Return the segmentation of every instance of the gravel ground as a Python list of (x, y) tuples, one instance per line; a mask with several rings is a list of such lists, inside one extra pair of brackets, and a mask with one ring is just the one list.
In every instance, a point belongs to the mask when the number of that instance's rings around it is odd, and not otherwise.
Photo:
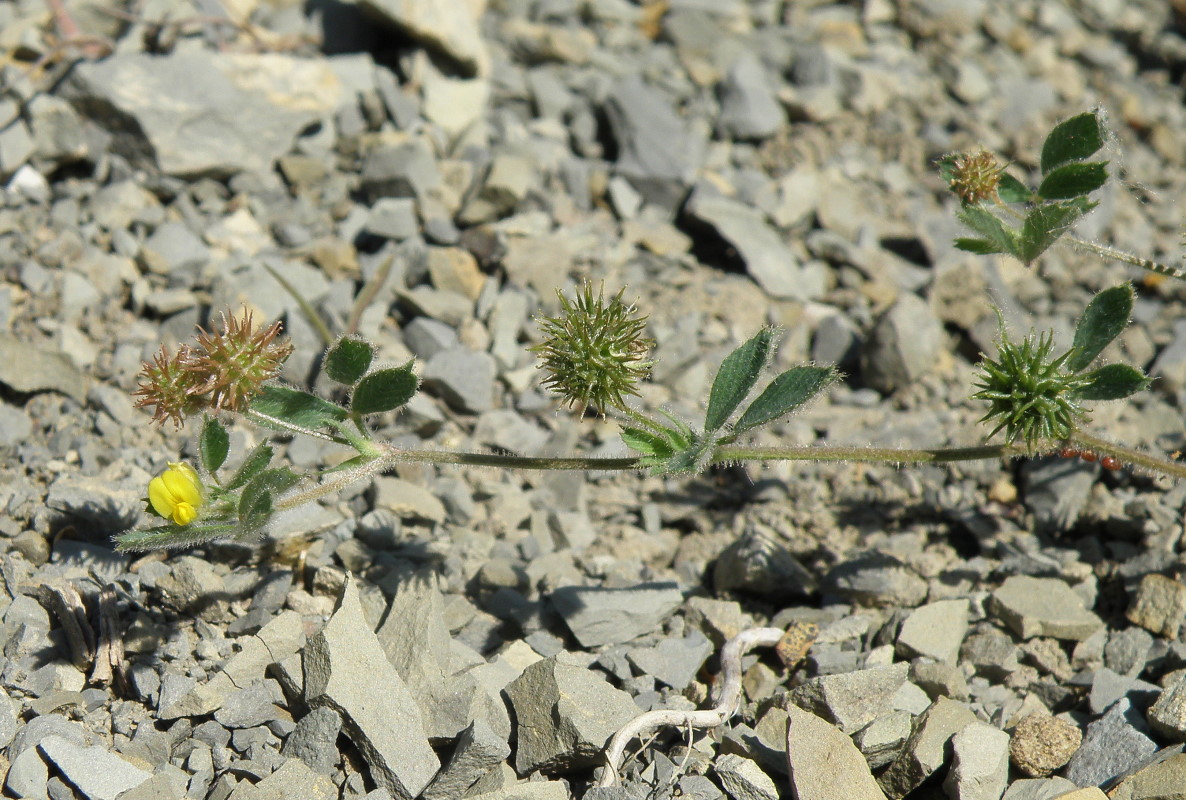
[[(696, 419), (719, 360), (766, 322), (787, 329), (776, 368), (812, 360), (839, 364), (848, 377), (810, 408), (760, 434), (761, 444), (973, 445), (982, 408), (967, 399), (978, 353), (993, 344), (997, 302), (1013, 331), (1052, 328), (1063, 342), (1092, 292), (1137, 277), (1135, 323), (1105, 355), (1149, 369), (1159, 380), (1134, 402), (1097, 408), (1093, 428), (1124, 443), (1169, 453), (1185, 447), (1186, 341), (1181, 284), (1147, 279), (1068, 248), (1048, 251), (1036, 269), (953, 250), (953, 202), (933, 171), (938, 155), (982, 144), (1026, 174), (1054, 122), (1099, 106), (1116, 134), (1106, 150), (1115, 179), (1078, 234), (1177, 264), (1185, 151), (1186, 4), (1175, 0), (786, 0), (368, 0), (337, 2), (23, 0), (0, 5), (0, 643), (0, 769), (5, 797), (102, 800), (394, 798), (871, 798), (1032, 799), (1181, 797), (1186, 780), (1186, 560), (1180, 555), (1186, 485), (1064, 458), (920, 468), (826, 464), (742, 465), (683, 480), (628, 474), (523, 473), (411, 465), (278, 520), (264, 541), (135, 558), (113, 552), (110, 536), (145, 521), (141, 497), (166, 462), (194, 456), (193, 430), (156, 429), (129, 399), (141, 361), (230, 306), (282, 321), (297, 348), (283, 379), (308, 386), (323, 345), (277, 273), (341, 331), (363, 284), (390, 258), (395, 267), (358, 325), (390, 364), (415, 357), (428, 389), (403, 413), (380, 418), (382, 434), (410, 447), (624, 455), (613, 424), (556, 411), (525, 348), (539, 339), (532, 318), (586, 278), (637, 299), (658, 347), (641, 404)], [(723, 641), (754, 625), (791, 629), (803, 657), (787, 665), (765, 649), (745, 657), (742, 708), (728, 724), (708, 731), (660, 731), (611, 788), (594, 788), (607, 738), (643, 709), (709, 707)], [(295, 440), (282, 450), (299, 469), (340, 460), (335, 447)], [(232, 425), (232, 460), (261, 439), (258, 429)]]

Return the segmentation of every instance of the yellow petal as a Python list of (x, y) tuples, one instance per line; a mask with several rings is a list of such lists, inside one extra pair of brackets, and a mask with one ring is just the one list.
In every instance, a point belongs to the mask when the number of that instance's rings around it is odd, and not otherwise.
[(175, 523), (179, 525), (187, 525), (195, 519), (197, 515), (196, 509), (190, 503), (182, 502), (176, 506), (172, 516)]
[(167, 488), (175, 503), (186, 503), (196, 508), (201, 505), (202, 500), (199, 480), (192, 468), (182, 462), (173, 464), (161, 476)]
[(154, 510), (161, 516), (167, 518), (172, 516), (175, 506), (173, 497), (167, 487), (163, 476), (157, 476), (150, 481), (148, 488), (148, 499)]

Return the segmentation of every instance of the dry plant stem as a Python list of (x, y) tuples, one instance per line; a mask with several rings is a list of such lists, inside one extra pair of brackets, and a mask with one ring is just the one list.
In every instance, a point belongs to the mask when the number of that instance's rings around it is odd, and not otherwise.
[(641, 714), (614, 734), (607, 746), (605, 755), (607, 766), (598, 783), (599, 787), (614, 786), (618, 781), (626, 746), (631, 739), (643, 737), (663, 726), (687, 726), (691, 728), (711, 728), (722, 724), (735, 713), (741, 694), (741, 657), (754, 647), (777, 645), (785, 632), (780, 628), (755, 628), (743, 631), (725, 643), (720, 656), (722, 671), (720, 695), (716, 705), (710, 709), (693, 711), (671, 710), (654, 710)]
[(292, 284), (277, 271), (265, 263), (264, 268), (295, 300), (306, 318), (326, 347), (332, 344), (334, 340), (334, 336), (318, 313), (312, 306), (296, 289)]
[(345, 327), (345, 335), (351, 335), (356, 333), (363, 314), (367, 308), (374, 300), (387, 280), (395, 260), (395, 255), (391, 254), (381, 263), (372, 277), (363, 287), (359, 293), (353, 306)]

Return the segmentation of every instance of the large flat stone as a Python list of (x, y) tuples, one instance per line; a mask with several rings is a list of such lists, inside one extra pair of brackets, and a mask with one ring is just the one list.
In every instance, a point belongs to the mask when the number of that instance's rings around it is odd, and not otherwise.
[(349, 576), (333, 614), (322, 630), (310, 639), (303, 652), (304, 684), (306, 700), (311, 707), (326, 706), (341, 714), (344, 729), (367, 761), (374, 782), (400, 800), (409, 800), (421, 794), (439, 768), (440, 763), (429, 744), (420, 710), (404, 682), (388, 660), (375, 634), (366, 624), (356, 581)]

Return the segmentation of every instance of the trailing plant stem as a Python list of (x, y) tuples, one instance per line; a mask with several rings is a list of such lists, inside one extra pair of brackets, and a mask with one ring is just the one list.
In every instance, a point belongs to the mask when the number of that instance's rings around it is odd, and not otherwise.
[(1156, 473), (1166, 474), (1181, 479), (1186, 477), (1186, 464), (1153, 456), (1138, 450), (1118, 445), (1078, 430), (1068, 439), (1069, 443), (1091, 451), (1101, 456), (1110, 455), (1124, 463)]
[(1151, 272), (1179, 279), (1186, 279), (1186, 271), (1148, 259), (1143, 258), (1108, 246), (1095, 243), (1069, 235), (1067, 237), (1068, 242), (1075, 246), (1089, 251), (1101, 256), (1144, 269)]

